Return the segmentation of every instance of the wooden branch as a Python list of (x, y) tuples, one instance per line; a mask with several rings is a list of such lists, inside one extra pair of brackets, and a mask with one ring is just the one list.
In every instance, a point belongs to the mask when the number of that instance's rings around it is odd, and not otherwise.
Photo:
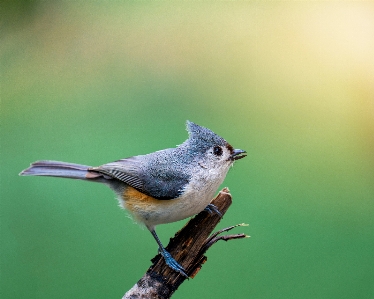
[[(166, 249), (185, 270), (189, 277), (194, 278), (208, 258), (203, 254), (214, 244), (220, 240), (227, 240), (249, 237), (243, 234), (219, 236), (222, 232), (228, 231), (238, 226), (243, 226), (246, 224), (240, 224), (223, 229), (211, 235), (212, 231), (222, 218), (214, 212), (210, 213), (206, 211), (202, 211), (188, 222), (170, 241)], [(126, 293), (122, 299), (131, 299), (152, 298), (165, 299), (170, 298), (180, 285), (185, 281), (186, 277), (174, 271), (167, 266), (162, 256), (159, 254), (151, 260), (153, 263), (142, 278)], [(223, 216), (226, 213), (232, 202), (232, 198), (228, 188), (224, 188), (211, 203), (216, 206)]]

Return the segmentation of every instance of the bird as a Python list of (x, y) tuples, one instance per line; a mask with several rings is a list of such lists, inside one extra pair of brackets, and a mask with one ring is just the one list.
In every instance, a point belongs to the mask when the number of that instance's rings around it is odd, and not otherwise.
[(23, 176), (43, 176), (67, 178), (101, 183), (110, 187), (117, 196), (120, 206), (129, 212), (137, 223), (143, 224), (151, 233), (158, 245), (159, 251), (170, 268), (188, 278), (185, 270), (171, 255), (162, 244), (155, 230), (156, 226), (181, 220), (192, 216), (204, 210), (211, 213), (221, 214), (217, 207), (210, 203), (218, 188), (225, 178), (228, 171), (235, 161), (246, 157), (246, 150), (235, 149), (224, 139), (207, 128), (198, 125), (190, 121), (186, 121), (188, 139), (178, 146), (161, 150), (148, 154), (129, 157), (95, 167), (85, 165), (49, 160), (40, 160), (33, 163), (19, 174)]

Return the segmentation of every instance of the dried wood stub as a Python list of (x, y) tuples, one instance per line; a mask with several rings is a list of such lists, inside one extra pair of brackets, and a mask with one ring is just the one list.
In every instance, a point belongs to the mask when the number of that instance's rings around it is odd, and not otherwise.
[[(215, 234), (211, 235), (213, 230), (221, 219), (221, 216), (213, 212), (202, 211), (188, 222), (170, 241), (166, 249), (174, 258), (186, 271), (187, 275), (192, 278), (198, 273), (202, 265), (208, 259), (204, 254), (217, 240), (223, 240), (227, 241), (231, 239), (243, 238), (248, 237), (243, 234), (220, 236), (217, 235), (237, 226), (234, 226), (224, 229)], [(153, 264), (139, 281), (125, 295), (122, 299), (158, 298), (163, 299), (170, 298), (180, 285), (187, 278), (179, 273), (174, 271), (167, 266), (162, 256), (159, 254), (152, 259)], [(224, 188), (211, 203), (216, 206), (223, 216), (226, 213), (232, 202), (232, 198), (228, 188)]]

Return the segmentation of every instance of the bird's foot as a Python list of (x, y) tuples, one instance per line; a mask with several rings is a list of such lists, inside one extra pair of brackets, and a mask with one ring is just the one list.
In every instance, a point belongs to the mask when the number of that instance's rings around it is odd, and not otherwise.
[(169, 252), (167, 252), (163, 247), (160, 251), (161, 255), (163, 256), (166, 263), (170, 268), (177, 272), (178, 272), (187, 278), (188, 278), (188, 276), (185, 272), (184, 268), (179, 264), (177, 262), (171, 255)]
[(217, 214), (218, 216), (222, 217), (222, 215), (220, 211), (218, 209), (214, 204), (208, 204), (204, 210), (208, 212), (209, 214), (213, 214), (213, 212)]

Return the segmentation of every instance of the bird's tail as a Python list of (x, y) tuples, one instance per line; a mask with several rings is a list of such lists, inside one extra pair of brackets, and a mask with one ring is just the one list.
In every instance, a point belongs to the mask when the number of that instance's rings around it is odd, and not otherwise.
[(83, 165), (63, 162), (57, 161), (45, 160), (37, 161), (31, 164), (30, 167), (24, 170), (19, 174), (22, 176), (48, 176), (57, 177), (86, 180), (87, 179), (93, 179), (93, 180), (102, 176), (101, 174), (89, 171), (90, 166)]

